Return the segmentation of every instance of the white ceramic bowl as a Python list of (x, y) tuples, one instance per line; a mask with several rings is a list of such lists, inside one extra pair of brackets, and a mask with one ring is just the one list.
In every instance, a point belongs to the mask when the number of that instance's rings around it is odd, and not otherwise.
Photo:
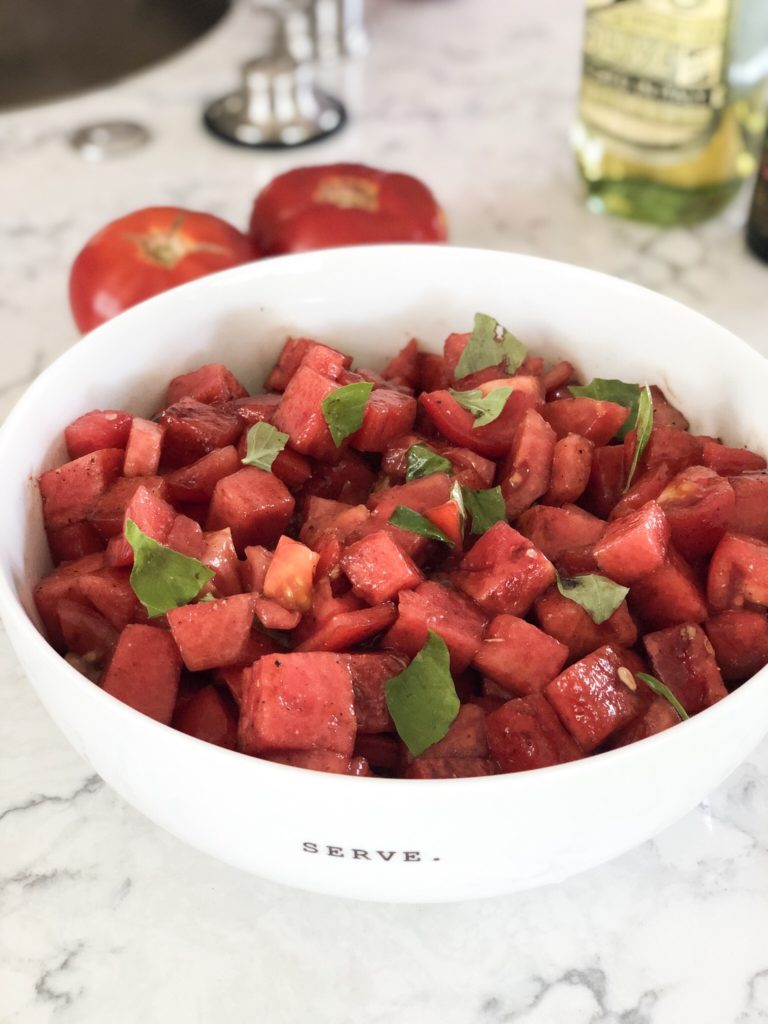
[(156, 409), (170, 377), (207, 361), (222, 360), (255, 389), (288, 333), (308, 334), (352, 353), (367, 365), (379, 366), (414, 334), (436, 351), (449, 331), (467, 329), (476, 310), (490, 312), (544, 356), (570, 358), (587, 379), (593, 375), (657, 383), (690, 417), (693, 429), (768, 452), (768, 362), (722, 328), (678, 304), (620, 280), (556, 263), (501, 253), (440, 247), (393, 246), (327, 251), (266, 261), (210, 277), (157, 297), (102, 326), (61, 357), (36, 380), (9, 417), (0, 435), (4, 514), (0, 540), (0, 609), (12, 643), (41, 700), (75, 748), (114, 789), (151, 819), (204, 852), (256, 874), (303, 888), (364, 899), (391, 901), (449, 901), (503, 893), (556, 881), (612, 858), (658, 832), (693, 807), (748, 755), (768, 729), (768, 674), (764, 671), (721, 703), (673, 729), (631, 746), (566, 765), (513, 775), (461, 780), (420, 781), (348, 778), (281, 766), (217, 748), (160, 725), (107, 695), (72, 669), (39, 635), (31, 588), (49, 565), (34, 476), (63, 457), (61, 431), (74, 417), (94, 407), (123, 407), (144, 414)]

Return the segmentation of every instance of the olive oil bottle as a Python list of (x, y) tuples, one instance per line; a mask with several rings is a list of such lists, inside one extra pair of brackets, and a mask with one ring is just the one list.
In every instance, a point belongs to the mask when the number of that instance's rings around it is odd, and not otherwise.
[(733, 90), (728, 82), (729, 46), (737, 0), (587, 0), (582, 85), (574, 141), (580, 168), (587, 185), (590, 208), (662, 224), (687, 224), (707, 218), (724, 207), (755, 168), (755, 152), (763, 128), (761, 83), (750, 89)]

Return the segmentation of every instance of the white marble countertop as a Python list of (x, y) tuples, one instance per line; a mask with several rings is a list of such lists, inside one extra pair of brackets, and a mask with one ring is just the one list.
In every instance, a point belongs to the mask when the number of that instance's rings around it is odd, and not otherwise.
[[(106, 788), (59, 735), (25, 682), (4, 634), (0, 634), (0, 1017), (3, 1024), (263, 1021), (385, 1024), (760, 1024), (768, 1013), (768, 741), (703, 807), (636, 852), (557, 887), (480, 903), (424, 908), (354, 904), (283, 889), (222, 866), (159, 830)], [(609, 271), (666, 292), (711, 315), (768, 353), (765, 321), (768, 269), (746, 256), (742, 241), (743, 198), (719, 219), (698, 229), (666, 231), (596, 217), (585, 211), (567, 140), (577, 86), (581, 3), (552, 0), (516, 4), (489, 0), (371, 0), (371, 56), (328, 82), (344, 88), (353, 117), (347, 130), (322, 146), (285, 155), (238, 151), (209, 139), (199, 125), (200, 103), (233, 85), (235, 65), (257, 48), (257, 17), (245, 2), (204, 41), (164, 66), (86, 97), (0, 117), (0, 414), (4, 414), (33, 375), (76, 338), (66, 301), (67, 266), (82, 243), (104, 221), (139, 206), (170, 203), (212, 210), (244, 226), (254, 192), (279, 170), (303, 162), (357, 159), (422, 174), (447, 207), (454, 242), (541, 254)], [(106, 118), (134, 118), (151, 129), (155, 142), (138, 152), (102, 165), (85, 164), (65, 143), (70, 129)]]

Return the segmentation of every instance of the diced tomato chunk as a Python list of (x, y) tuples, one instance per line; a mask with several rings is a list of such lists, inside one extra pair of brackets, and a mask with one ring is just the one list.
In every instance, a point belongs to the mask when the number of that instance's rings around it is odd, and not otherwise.
[(176, 701), (181, 669), (181, 659), (171, 634), (161, 629), (146, 625), (132, 624), (127, 626), (120, 635), (114, 653), (102, 679), (102, 686), (105, 691), (140, 712), (166, 725), (171, 722)]
[(413, 590), (402, 591), (400, 595), (397, 621), (383, 639), (384, 646), (414, 657), (426, 643), (428, 631), (432, 630), (444, 639), (451, 656), (451, 671), (460, 672), (467, 667), (480, 646), (486, 619), (482, 612), (465, 596), (434, 581), (425, 581)]
[(300, 453), (313, 456), (321, 460), (333, 461), (338, 453), (323, 413), (322, 403), (337, 387), (334, 381), (303, 364), (290, 380), (273, 417), (273, 425), (288, 435), (292, 447)]
[(485, 676), (489, 677), (511, 695), (521, 696), (540, 691), (561, 671), (568, 657), (568, 647), (523, 619), (509, 615), (499, 615), (488, 624), (483, 642), (473, 659), (473, 666)]
[(199, 503), (209, 501), (217, 482), (242, 468), (237, 449), (232, 445), (228, 445), (208, 453), (190, 464), (166, 475), (165, 480), (169, 498), (173, 501)]
[(597, 447), (607, 445), (615, 436), (625, 422), (629, 414), (629, 409), (616, 403), (584, 397), (575, 397), (555, 400), (547, 403), (543, 410), (542, 414), (555, 432), (558, 439), (566, 437), (570, 433), (578, 434), (586, 438)]
[(79, 417), (65, 428), (64, 435), (68, 453), (71, 461), (102, 449), (124, 449), (128, 441), (132, 418), (129, 413), (117, 410), (93, 410)]
[(571, 665), (546, 687), (545, 694), (561, 720), (583, 751), (589, 753), (635, 718), (642, 710), (642, 697), (628, 687), (619, 674), (622, 669), (629, 671), (620, 648), (606, 645)]
[(419, 358), (419, 379), (418, 388), (425, 392), (433, 392), (447, 388), (453, 381), (452, 374), (446, 366), (444, 359), (439, 355), (431, 353), (420, 353)]
[(735, 505), (731, 513), (728, 528), (730, 532), (742, 534), (768, 542), (768, 473), (750, 473), (728, 477), (735, 495)]
[(575, 370), (573, 364), (565, 360), (561, 360), (542, 375), (542, 385), (546, 395), (562, 387), (572, 380)]
[(710, 562), (707, 581), (707, 596), (712, 609), (716, 611), (742, 608), (746, 604), (768, 607), (768, 543), (751, 537), (726, 533), (714, 551)]
[(354, 593), (368, 603), (374, 605), (391, 600), (401, 591), (417, 586), (423, 579), (422, 573), (389, 533), (380, 530), (365, 537), (348, 547), (341, 560), (341, 567), (352, 584)]
[[(702, 464), (703, 444), (701, 439), (682, 430), (671, 426), (654, 426), (651, 431), (650, 437), (638, 462), (638, 473), (642, 473), (662, 462), (667, 463), (674, 474), (689, 466)], [(628, 472), (633, 459), (636, 439), (636, 430), (628, 433), (624, 441), (625, 470)]]
[(301, 612), (291, 609), (287, 609), (273, 599), (254, 594), (253, 599), (254, 613), (259, 622), (265, 629), (289, 631), (295, 629), (301, 619)]
[(415, 398), (392, 390), (374, 389), (365, 406), (362, 427), (349, 438), (352, 447), (364, 452), (383, 452), (390, 441), (395, 437), (411, 430), (415, 419), (417, 406)]
[(651, 663), (653, 674), (669, 688), (689, 714), (695, 714), (728, 695), (712, 647), (700, 625), (688, 623), (644, 635), (643, 641)]
[(348, 655), (348, 663), (352, 679), (356, 720), (359, 732), (368, 733), (384, 733), (394, 731), (394, 726), (386, 704), (385, 684), (389, 679), (401, 673), (406, 666), (406, 661), (393, 654), (386, 652), (367, 652)]
[(546, 492), (549, 486), (556, 438), (555, 433), (539, 413), (528, 408), (515, 432), (511, 447), (500, 471), (499, 480), (508, 518), (513, 519), (524, 511)]
[(267, 751), (329, 750), (350, 757), (353, 753), (356, 728), (353, 703), (354, 699), (351, 674), (345, 656), (331, 653), (313, 652), (269, 655), (256, 662), (250, 680), (246, 682), (241, 708), (238, 742), (239, 749), (245, 753), (257, 755)]
[(70, 525), (87, 518), (99, 499), (118, 477), (122, 467), (123, 451), (117, 447), (95, 451), (43, 473), (38, 480), (43, 504), (43, 515), (46, 528), (55, 529)]
[(167, 614), (168, 622), (186, 668), (191, 671), (202, 671), (213, 668), (242, 664), (244, 649), (249, 637), (253, 621), (253, 603), (250, 595), (238, 594), (227, 598), (191, 604), (170, 610)]
[(56, 564), (66, 561), (72, 561), (104, 549), (104, 541), (101, 535), (90, 522), (80, 521), (69, 525), (46, 531), (51, 556)]
[(304, 508), (304, 521), (298, 538), (310, 548), (317, 551), (332, 537), (344, 542), (353, 531), (369, 519), (368, 509), (363, 505), (353, 506), (345, 503), (319, 497), (313, 495), (308, 499)]
[(307, 497), (315, 495), (326, 499), (342, 501), (351, 504), (361, 504), (366, 502), (376, 480), (376, 475), (361, 455), (349, 449), (343, 449), (336, 462), (314, 467), (312, 476), (303, 487), (301, 493)]
[(736, 448), (728, 447), (710, 438), (704, 438), (703, 445), (702, 464), (723, 476), (738, 475), (742, 473), (760, 471), (766, 469), (766, 458), (746, 448)]
[(419, 352), (417, 339), (413, 338), (390, 360), (381, 372), (384, 378), (415, 388), (419, 383)]
[(131, 426), (125, 453), (123, 472), (124, 477), (141, 477), (152, 476), (156, 474), (159, 466), (165, 429), (161, 424), (134, 416)]
[(229, 749), (235, 749), (237, 738), (237, 716), (231, 702), (225, 699), (213, 685), (207, 685), (193, 695), (189, 701), (174, 715), (173, 726), (178, 730), (201, 740)]
[(434, 426), (443, 436), (456, 445), (470, 449), (487, 458), (498, 458), (506, 454), (512, 443), (515, 430), (527, 409), (539, 407), (542, 401), (541, 388), (538, 378), (515, 378), (522, 383), (508, 398), (500, 415), (491, 423), (475, 428), (475, 416), (458, 404), (448, 390), (421, 393), (419, 400)]
[(355, 754), (364, 758), (369, 764), (374, 773), (390, 777), (400, 774), (401, 760), (400, 743), (394, 735), (381, 733), (363, 733), (358, 729), (355, 746)]
[(313, 577), (319, 556), (308, 547), (283, 534), (279, 539), (276, 549), (267, 569), (263, 585), (263, 592), (265, 596), (274, 600), (284, 608), (292, 611), (305, 612), (312, 607), (312, 589)]
[(666, 514), (671, 530), (672, 542), (685, 557), (694, 559), (712, 552), (726, 531), (736, 503), (734, 490), (729, 481), (710, 469), (698, 466), (688, 468), (678, 473), (659, 495), (658, 503)]
[(212, 530), (230, 527), (236, 549), (241, 550), (247, 545), (260, 544), (271, 545), (285, 532), (294, 510), (295, 500), (284, 484), (269, 472), (251, 466), (247, 466), (217, 482), (212, 495), (206, 528)]
[(724, 611), (707, 620), (703, 626), (715, 652), (715, 656), (723, 678), (728, 683), (739, 683), (754, 675), (768, 663), (768, 617), (764, 611), (742, 609)]
[(670, 403), (660, 388), (656, 385), (650, 385), (653, 411), (653, 425), (658, 426), (668, 426), (683, 430), (688, 430), (689, 423), (684, 414)]
[(628, 585), (651, 574), (665, 562), (670, 535), (670, 525), (662, 508), (654, 501), (650, 501), (635, 512), (609, 523), (594, 549), (596, 559), (601, 571), (615, 582)]
[(567, 647), (569, 661), (578, 659), (606, 644), (615, 644), (630, 647), (637, 641), (638, 632), (624, 600), (608, 619), (599, 624), (595, 623), (587, 611), (577, 603), (564, 596), (554, 586), (537, 599), (534, 606), (536, 619), (541, 629)]
[(634, 476), (630, 488), (623, 492), (610, 512), (609, 519), (616, 520), (624, 517), (636, 511), (649, 502), (657, 499), (675, 475), (675, 468), (671, 464), (664, 462), (659, 462), (646, 471)]
[(460, 551), (463, 545), (464, 519), (463, 509), (456, 500), (452, 499), (437, 506), (427, 509), (424, 514), (425, 518), (435, 526), (452, 542), (454, 552)]
[(561, 505), (577, 501), (585, 490), (589, 482), (591, 470), (593, 443), (581, 435), (571, 433), (560, 439), (554, 444), (549, 485), (541, 500), (546, 505)]
[(603, 534), (606, 523), (575, 505), (566, 505), (559, 508), (537, 505), (523, 513), (516, 525), (521, 534), (529, 538), (535, 546), (552, 562), (558, 562), (566, 552), (594, 545)]
[(536, 693), (509, 701), (487, 716), (486, 723), (488, 742), (492, 759), (501, 772), (517, 772), (569, 762), (581, 758), (582, 752), (563, 726), (547, 700), (542, 694)]
[(174, 377), (168, 385), (165, 404), (172, 405), (184, 398), (191, 398), (205, 404), (221, 403), (233, 399), (237, 399), (247, 396), (247, 390), (224, 365), (215, 363), (205, 365), (193, 371)]
[(526, 614), (536, 598), (555, 580), (555, 568), (528, 539), (504, 522), (498, 522), (482, 535), (462, 560), (458, 569), (452, 573), (451, 578), (455, 585), (475, 601), (486, 613), (493, 614), (505, 613), (522, 616)]
[(184, 466), (199, 459), (211, 451), (236, 443), (244, 427), (239, 417), (221, 409), (217, 409), (191, 398), (184, 398), (165, 409), (159, 418), (166, 431), (163, 444), (163, 461), (172, 467)]
[(345, 651), (372, 638), (390, 627), (397, 617), (397, 611), (392, 603), (386, 602), (374, 607), (348, 611), (342, 611), (325, 618), (295, 649), (299, 651)]
[(218, 596), (223, 597), (239, 593), (242, 589), (240, 581), (239, 565), (230, 528), (223, 529), (204, 533), (205, 546), (200, 559), (208, 568), (214, 571), (215, 576), (206, 587), (204, 593), (214, 591)]
[(686, 622), (701, 622), (707, 618), (708, 612), (704, 593), (689, 564), (679, 554), (670, 544), (666, 561), (656, 571), (632, 584), (628, 598), (631, 609), (647, 628), (657, 629)]
[(582, 503), (585, 509), (603, 519), (607, 518), (621, 496), (626, 478), (624, 463), (624, 451), (621, 445), (594, 447), (588, 485), (582, 497)]

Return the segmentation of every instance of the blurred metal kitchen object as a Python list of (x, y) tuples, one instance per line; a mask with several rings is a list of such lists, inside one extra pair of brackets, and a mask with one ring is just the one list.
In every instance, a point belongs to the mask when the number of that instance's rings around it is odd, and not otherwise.
[(45, 101), (108, 83), (166, 57), (194, 40), (217, 22), (230, 6), (230, 0), (28, 0), (0, 0), (0, 109), (17, 107)]
[(331, 61), (364, 55), (368, 49), (368, 38), (364, 26), (365, 0), (287, 0), (286, 15), (291, 47), (296, 56), (324, 61)]
[(268, 52), (246, 63), (242, 69), (242, 84), (238, 91), (214, 101), (205, 109), (204, 122), (213, 134), (231, 143), (258, 148), (285, 148), (303, 145), (326, 138), (341, 128), (346, 120), (346, 111), (339, 101), (316, 87), (313, 67), (310, 62), (298, 60), (290, 50), (286, 23), (279, 11), (273, 8), (263, 8), (263, 14), (273, 20), (272, 44)]
[(100, 162), (122, 156), (141, 148), (151, 140), (150, 132), (142, 125), (135, 122), (123, 121), (110, 121), (84, 126), (71, 133), (68, 139), (71, 146), (88, 162)]

